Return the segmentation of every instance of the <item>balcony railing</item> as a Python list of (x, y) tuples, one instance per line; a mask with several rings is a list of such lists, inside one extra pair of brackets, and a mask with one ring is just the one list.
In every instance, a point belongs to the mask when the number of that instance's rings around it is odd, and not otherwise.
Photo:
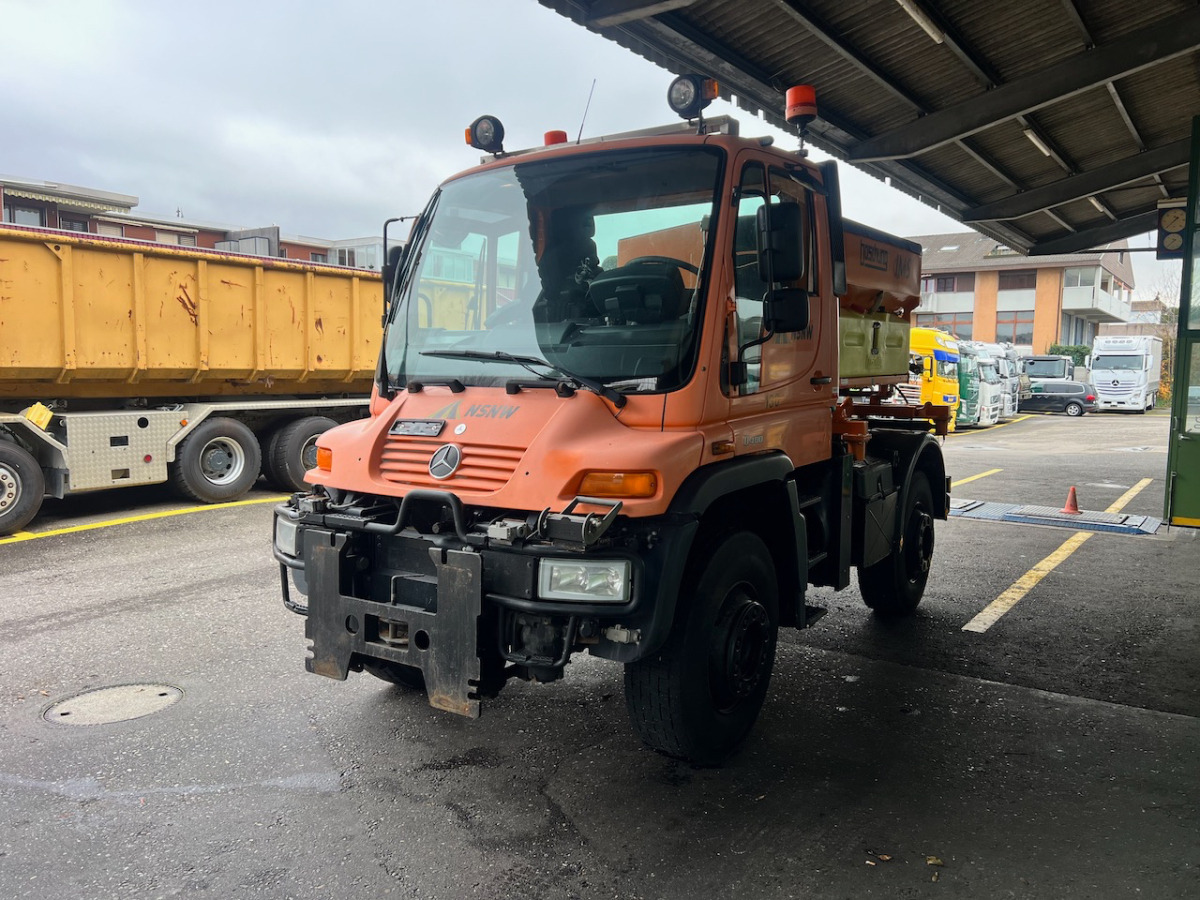
[(1064, 313), (1079, 315), (1096, 322), (1128, 322), (1132, 316), (1131, 302), (1121, 299), (1104, 291), (1097, 286), (1064, 287), (1062, 308)]

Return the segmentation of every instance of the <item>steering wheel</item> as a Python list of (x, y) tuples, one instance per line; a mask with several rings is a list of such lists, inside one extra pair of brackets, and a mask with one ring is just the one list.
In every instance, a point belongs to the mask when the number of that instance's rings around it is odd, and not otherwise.
[(699, 268), (689, 262), (668, 256), (663, 256), (651, 255), (649, 256), (643, 256), (632, 259), (625, 263), (626, 266), (644, 262), (656, 262), (670, 264), (676, 266), (694, 274), (699, 274)]
[(531, 314), (533, 309), (543, 300), (544, 292), (539, 292), (538, 296), (532, 304), (515, 299), (494, 311), (484, 320), (484, 326), (489, 329), (510, 324), (521, 316), (527, 314)]

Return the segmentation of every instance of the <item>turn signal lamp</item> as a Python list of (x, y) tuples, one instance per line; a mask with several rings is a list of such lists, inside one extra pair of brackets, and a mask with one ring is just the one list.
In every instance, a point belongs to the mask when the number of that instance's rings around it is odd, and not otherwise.
[(786, 110), (785, 117), (788, 122), (802, 129), (806, 127), (817, 115), (815, 88), (811, 85), (797, 85), (788, 89), (786, 93)]
[(657, 475), (652, 472), (590, 472), (584, 476), (579, 489), (579, 495), (598, 497), (639, 498), (653, 497), (657, 491)]
[(316, 460), (317, 468), (323, 471), (330, 471), (332, 466), (333, 453), (331, 448), (317, 446)]
[(498, 118), (486, 115), (478, 118), (467, 128), (465, 133), (466, 141), (471, 147), (490, 153), (497, 154), (503, 151), (504, 127)]
[(694, 119), (717, 97), (719, 88), (717, 81), (697, 75), (685, 75), (677, 78), (670, 85), (668, 91), (668, 102), (672, 110), (685, 119)]

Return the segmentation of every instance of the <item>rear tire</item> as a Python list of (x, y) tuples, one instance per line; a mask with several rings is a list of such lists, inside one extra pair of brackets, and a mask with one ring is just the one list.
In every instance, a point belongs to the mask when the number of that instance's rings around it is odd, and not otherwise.
[(1083, 415), (1084, 411), (1082, 405), (1077, 402), (1070, 402), (1065, 406), (1064, 411), (1069, 417), (1078, 417)]
[(625, 697), (632, 726), (645, 743), (658, 752), (703, 766), (719, 765), (737, 748), (755, 723), (765, 698), (775, 655), (778, 620), (778, 588), (773, 558), (763, 540), (751, 532), (736, 532), (725, 537), (692, 557), (703, 566), (681, 589), (674, 624), (665, 644), (653, 655), (625, 666)]
[(858, 568), (858, 577), (860, 589), (865, 604), (879, 616), (900, 616), (912, 613), (920, 603), (927, 583), (934, 547), (933, 507), (932, 494), (926, 474), (917, 471), (910, 482), (902, 522), (903, 531), (898, 551), (870, 566)]
[(236, 500), (251, 489), (258, 477), (261, 465), (261, 450), (253, 432), (241, 422), (231, 418), (217, 417), (204, 421), (179, 445), (171, 473), (171, 483), (184, 496), (201, 502), (212, 503)]
[(45, 491), (44, 475), (37, 460), (21, 446), (7, 440), (0, 440), (0, 536), (19, 531), (35, 517), (42, 504)]
[(305, 473), (316, 466), (316, 438), (337, 424), (333, 419), (321, 416), (310, 416), (283, 425), (273, 432), (264, 446), (263, 461), (263, 473), (271, 484), (284, 491), (299, 492), (308, 490), (304, 478)]

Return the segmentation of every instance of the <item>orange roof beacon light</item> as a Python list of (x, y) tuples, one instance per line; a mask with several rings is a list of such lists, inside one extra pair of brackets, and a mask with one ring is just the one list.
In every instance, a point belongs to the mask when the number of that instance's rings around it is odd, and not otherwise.
[(672, 110), (682, 118), (689, 120), (701, 118), (701, 112), (717, 97), (719, 88), (716, 80), (696, 75), (684, 75), (676, 78), (668, 88), (668, 102)]
[(569, 138), (566, 132), (562, 130), (551, 130), (544, 133), (544, 145), (548, 146), (567, 143)]
[(466, 130), (466, 142), (473, 148), (497, 155), (503, 152), (504, 127), (497, 117), (485, 115), (476, 119)]
[(800, 139), (800, 155), (805, 157), (804, 140), (808, 125), (816, 118), (817, 112), (815, 89), (812, 85), (797, 85), (788, 89), (785, 96), (785, 119), (798, 128)]

